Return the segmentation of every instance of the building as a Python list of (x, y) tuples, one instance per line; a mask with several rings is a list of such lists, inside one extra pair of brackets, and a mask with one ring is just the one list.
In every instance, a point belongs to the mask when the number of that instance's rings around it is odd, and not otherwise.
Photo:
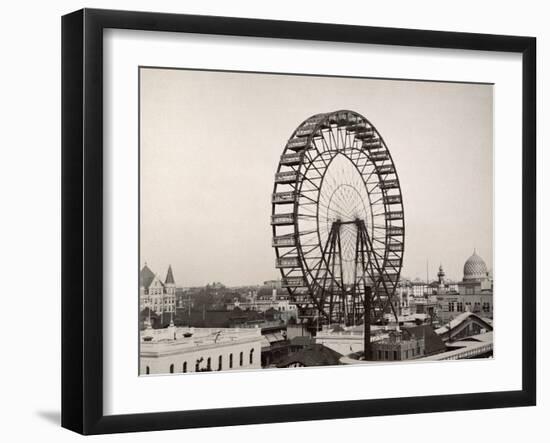
[(166, 277), (163, 281), (145, 264), (140, 273), (140, 312), (147, 308), (157, 314), (168, 313), (172, 314), (175, 313), (176, 301), (176, 286), (171, 264), (168, 268)]
[(280, 287), (280, 280), (264, 282), (264, 286), (260, 287), (257, 291), (250, 291), (246, 298), (246, 301), (242, 301), (236, 298), (231, 302), (225, 305), (227, 310), (233, 310), (238, 308), (242, 310), (251, 310), (260, 312), (277, 311), (280, 313), (279, 317), (286, 322), (292, 318), (296, 319), (298, 314), (296, 304), (291, 301), (288, 292)]
[[(176, 308), (176, 314), (173, 320), (176, 326), (184, 326), (202, 328), (212, 327), (215, 328), (240, 328), (263, 327), (266, 325), (280, 325), (282, 321), (278, 320), (274, 321), (267, 319), (265, 313), (254, 311), (244, 311), (240, 309), (229, 310), (205, 309), (207, 308), (189, 310), (185, 308)], [(170, 319), (163, 324), (163, 327), (168, 326)]]
[(290, 342), (287, 337), (286, 329), (286, 325), (272, 326), (266, 325), (268, 326), (262, 328), (262, 333), (263, 341), (261, 351), (261, 363), (262, 367), (272, 367), (289, 353), (290, 347)]
[[(281, 318), (281, 312), (274, 310), (263, 312), (251, 310), (242, 310), (238, 308), (231, 310), (191, 310), (176, 308), (176, 314), (173, 318), (173, 323), (177, 326), (182, 326), (198, 328), (231, 329), (256, 329), (261, 331), (262, 342), (261, 349), (261, 367), (269, 366), (288, 353), (289, 341), (287, 337), (287, 324)], [(164, 315), (164, 323), (151, 321), (153, 328), (170, 326), (171, 317)]]
[(418, 316), (423, 315), (425, 319), (430, 320), (437, 316), (438, 304), (437, 296), (431, 295), (424, 297), (415, 297), (410, 300), (408, 308), (409, 315), (414, 316)]
[(276, 365), (278, 368), (301, 367), (332, 366), (340, 365), (341, 354), (329, 348), (319, 344), (311, 344), (296, 352), (290, 354), (284, 358)]
[[(322, 330), (317, 332), (315, 339), (315, 344), (321, 344), (337, 352), (342, 355), (346, 355), (354, 353), (363, 352), (364, 348), (364, 330), (363, 325), (349, 326), (345, 327), (340, 325), (329, 326), (325, 325)], [(389, 329), (385, 326), (371, 325), (371, 342), (387, 338)]]
[(441, 322), (447, 322), (458, 315), (464, 312), (471, 312), (492, 319), (494, 306), (493, 301), (493, 282), (490, 276), (485, 261), (474, 251), (473, 253), (464, 264), (462, 281), (456, 283), (458, 291), (450, 290), (437, 290), (437, 296), (438, 308), (437, 313), (438, 317)]
[(464, 338), (455, 342), (448, 342), (446, 351), (441, 353), (426, 357), (420, 360), (437, 360), (435, 361), (452, 360), (472, 359), (481, 358), (489, 358), (493, 356), (493, 331), (484, 333)]
[(424, 337), (411, 335), (405, 331), (397, 330), (391, 330), (387, 337), (372, 343), (372, 360), (377, 361), (393, 361), (408, 360), (425, 356), (425, 341)]
[(425, 315), (428, 323), (439, 324), (446, 323), (454, 317), (464, 312), (473, 312), (489, 318), (493, 317), (493, 283), (484, 261), (475, 251), (466, 261), (463, 268), (463, 281), (452, 281), (447, 279), (443, 266), (439, 266), (437, 274), (437, 280), (426, 283), (419, 280), (403, 280), (399, 283), (396, 294), (398, 301), (399, 314), (404, 316), (417, 315)]
[(425, 324), (423, 325), (407, 327), (390, 331), (386, 337), (372, 343), (372, 360), (377, 361), (399, 361), (416, 359), (441, 353), (447, 350), (446, 346), (443, 340), (436, 332), (431, 325)]
[(493, 331), (492, 321), (490, 319), (481, 317), (471, 312), (464, 312), (454, 318), (445, 325), (437, 329), (435, 332), (447, 343), (452, 342), (476, 335), (483, 334)]
[(453, 360), (479, 358), (487, 358), (493, 356), (493, 331), (492, 320), (481, 317), (471, 312), (464, 312), (452, 319), (445, 325), (435, 330), (435, 334), (444, 342), (446, 348), (443, 352), (439, 352), (431, 354), (426, 354), (426, 359), (433, 360)]
[(140, 375), (215, 371), (228, 370), (261, 369), (261, 347), (263, 339), (259, 328), (240, 329), (236, 328), (177, 328), (172, 323), (169, 327), (162, 329), (155, 329), (149, 328), (140, 332)]
[(291, 339), (290, 340), (289, 349), (289, 353), (294, 353), (302, 350), (314, 344), (315, 344), (315, 339), (313, 337), (309, 336), (296, 336)]

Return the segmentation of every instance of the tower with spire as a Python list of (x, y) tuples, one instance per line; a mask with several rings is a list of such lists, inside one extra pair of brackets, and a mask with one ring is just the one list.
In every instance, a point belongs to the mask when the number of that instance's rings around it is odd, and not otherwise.
[(438, 292), (441, 293), (444, 291), (445, 287), (445, 272), (444, 272), (442, 264), (440, 264), (439, 269), (437, 274), (438, 280)]
[(176, 286), (175, 282), (171, 265), (169, 265), (167, 273), (164, 284), (166, 289), (167, 294), (175, 296), (175, 290)]
[(171, 265), (170, 263), (164, 283), (166, 296), (169, 302), (168, 309), (170, 313), (170, 327), (173, 327), (174, 325), (173, 321), (174, 317), (176, 302), (176, 287), (172, 269)]

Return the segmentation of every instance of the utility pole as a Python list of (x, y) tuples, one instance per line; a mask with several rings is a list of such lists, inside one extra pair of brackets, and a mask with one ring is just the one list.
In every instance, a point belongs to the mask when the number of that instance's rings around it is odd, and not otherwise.
[(426, 263), (426, 296), (429, 296), (429, 262), (427, 258)]
[(371, 286), (365, 286), (364, 309), (364, 359), (368, 361), (372, 359), (371, 344), (371, 323), (370, 319), (371, 301), (371, 293), (372, 291)]

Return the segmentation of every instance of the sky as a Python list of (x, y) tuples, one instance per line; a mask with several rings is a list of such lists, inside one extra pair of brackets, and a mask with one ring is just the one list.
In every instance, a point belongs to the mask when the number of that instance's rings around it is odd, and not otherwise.
[(342, 109), (353, 110), (366, 117), (382, 135), (391, 153), (399, 175), (404, 203), (406, 234), (402, 276), (425, 279), (428, 264), (429, 278), (436, 278), (437, 269), (441, 263), (450, 279), (461, 279), (464, 262), (475, 249), (492, 270), (493, 258), (493, 87), (489, 85), (390, 80), (140, 68), (140, 261), (164, 278), (171, 263), (177, 285), (188, 287), (218, 281), (230, 286), (257, 284), (280, 276), (275, 267), (275, 253), (271, 245), (271, 196), (275, 171), (286, 142), (296, 127), (310, 115)]

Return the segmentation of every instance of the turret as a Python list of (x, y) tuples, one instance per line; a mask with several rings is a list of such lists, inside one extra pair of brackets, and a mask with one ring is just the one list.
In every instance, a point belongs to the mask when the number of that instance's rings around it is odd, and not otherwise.
[(175, 295), (175, 287), (176, 287), (172, 269), (171, 265), (169, 265), (165, 281), (166, 293), (170, 295)]
[(440, 264), (439, 269), (437, 274), (438, 278), (438, 288), (440, 292), (444, 289), (445, 285), (444, 279), (445, 277), (445, 273), (443, 269), (442, 264)]

